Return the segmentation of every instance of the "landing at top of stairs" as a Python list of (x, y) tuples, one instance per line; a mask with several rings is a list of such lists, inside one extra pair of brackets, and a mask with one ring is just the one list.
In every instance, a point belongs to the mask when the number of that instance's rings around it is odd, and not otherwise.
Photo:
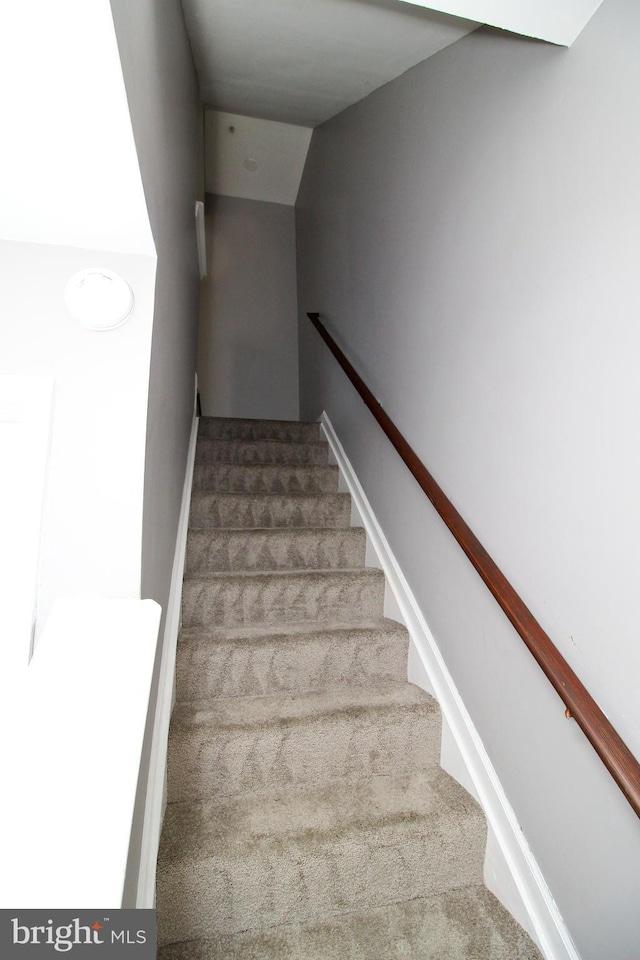
[(210, 417), (201, 417), (199, 423), (199, 436), (203, 437), (223, 439), (254, 440), (274, 440), (300, 442), (310, 442), (322, 440), (319, 422), (306, 422), (279, 420), (233, 419)]

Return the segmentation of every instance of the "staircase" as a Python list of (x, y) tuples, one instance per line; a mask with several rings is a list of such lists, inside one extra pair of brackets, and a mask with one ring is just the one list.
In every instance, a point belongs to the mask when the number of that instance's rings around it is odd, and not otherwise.
[(407, 633), (399, 624), (383, 618), (384, 577), (378, 569), (365, 569), (365, 531), (350, 527), (350, 495), (338, 492), (338, 470), (330, 464), (318, 424), (201, 418), (183, 595), (183, 627), (178, 646), (177, 697), (170, 733), (167, 807), (158, 865), (157, 901), (161, 960), (436, 960), (533, 960), (540, 956), (533, 943), (481, 883), (486, 829), (480, 807), (439, 765), (440, 717), (436, 701), (406, 681)]

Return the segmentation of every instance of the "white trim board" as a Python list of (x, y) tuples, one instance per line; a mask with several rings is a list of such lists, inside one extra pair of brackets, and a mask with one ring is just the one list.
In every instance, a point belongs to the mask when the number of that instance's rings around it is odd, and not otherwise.
[(381, 567), (386, 577), (385, 616), (398, 620), (406, 626), (410, 636), (408, 679), (435, 697), (441, 708), (443, 723), (441, 750), (441, 766), (475, 797), (483, 808), (488, 824), (488, 833), (484, 870), (485, 884), (534, 939), (547, 960), (580, 960), (574, 944), (523, 834), (493, 766), (443, 659), (436, 642), (379, 524), (363, 489), (327, 415), (325, 411), (319, 420), (330, 447), (332, 461), (340, 468), (340, 487), (352, 495), (352, 525), (363, 525), (367, 535), (366, 565)]
[(177, 644), (181, 621), (182, 590), (186, 553), (188, 526), (198, 429), (197, 402), (198, 383), (196, 374), (192, 425), (188, 449), (182, 498), (163, 641), (162, 656), (150, 759), (136, 900), (136, 908), (153, 908), (155, 904), (156, 869), (161, 830), (166, 806), (166, 775), (169, 725), (174, 702), (175, 675)]

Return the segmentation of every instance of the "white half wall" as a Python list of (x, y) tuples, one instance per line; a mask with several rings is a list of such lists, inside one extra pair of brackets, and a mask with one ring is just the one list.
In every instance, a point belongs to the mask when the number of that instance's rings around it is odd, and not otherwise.
[(298, 358), (294, 207), (284, 205), (208, 195), (208, 209), (206, 221), (208, 276), (203, 286), (200, 326), (198, 372), (203, 414), (213, 416), (281, 419), (298, 419)]
[(57, 601), (31, 663), (1, 696), (0, 720), (4, 734), (0, 740), (0, 761), (13, 780), (12, 788), (3, 791), (0, 827), (3, 867), (0, 877), (0, 909), (62, 909), (121, 908), (133, 810), (135, 800), (161, 608), (152, 601), (106, 599), (94, 596)]

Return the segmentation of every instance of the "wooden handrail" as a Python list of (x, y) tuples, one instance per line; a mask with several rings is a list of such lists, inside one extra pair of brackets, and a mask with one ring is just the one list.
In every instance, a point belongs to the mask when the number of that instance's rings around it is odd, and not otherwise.
[(374, 396), (322, 323), (317, 313), (307, 313), (309, 318), (412, 474), (443, 520), (565, 704), (567, 715), (574, 718), (636, 813), (640, 817), (640, 764), (513, 587), (501, 571)]

